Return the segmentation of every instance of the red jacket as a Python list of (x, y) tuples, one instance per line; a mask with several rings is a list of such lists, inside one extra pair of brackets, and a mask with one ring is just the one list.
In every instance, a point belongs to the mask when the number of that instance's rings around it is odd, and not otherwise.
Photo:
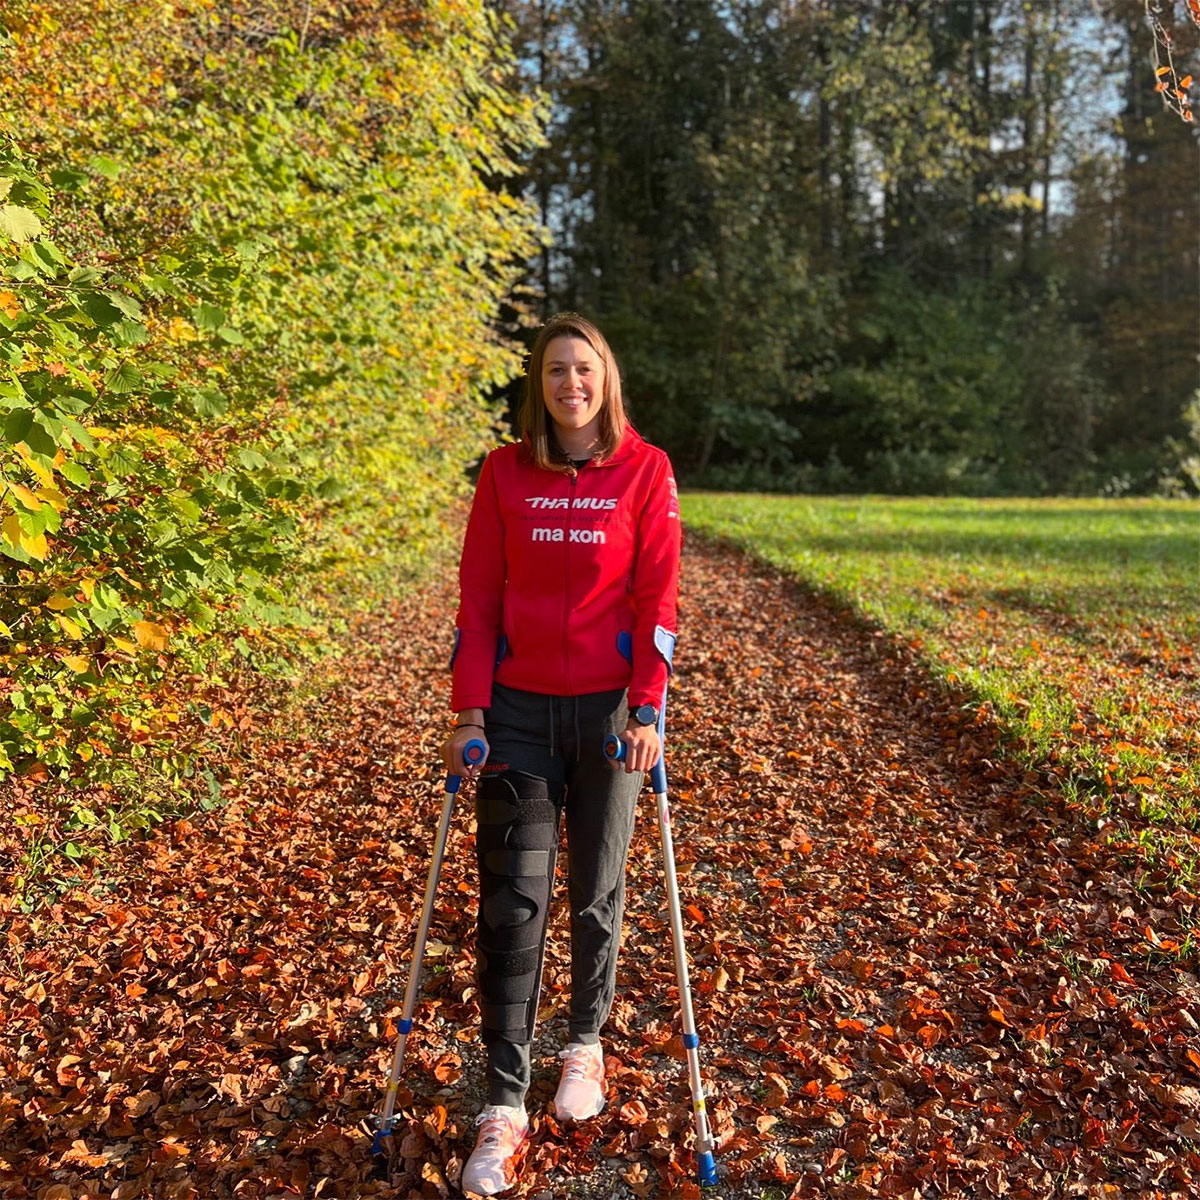
[(537, 468), (523, 444), (504, 445), (487, 455), (476, 489), (460, 563), (460, 598), (453, 663), (453, 710), (490, 707), (492, 680), (514, 688), (551, 695), (577, 695), (628, 687), (630, 705), (661, 702), (675, 630), (681, 532), (675, 482), (667, 455), (628, 427), (617, 451), (606, 463), (588, 462), (574, 477)]

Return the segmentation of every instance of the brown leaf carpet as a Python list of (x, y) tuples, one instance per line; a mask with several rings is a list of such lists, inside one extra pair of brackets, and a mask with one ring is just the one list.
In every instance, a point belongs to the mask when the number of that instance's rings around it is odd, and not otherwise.
[[(672, 812), (703, 1064), (726, 1197), (1188, 1197), (1200, 1194), (1200, 1014), (1194, 957), (1179, 952), (1197, 900), (1132, 867), (1036, 779), (1011, 763), (969, 704), (943, 694), (893, 641), (864, 629), (779, 575), (728, 550), (689, 539), (685, 552), (678, 661), (667, 718)], [(41, 1200), (453, 1196), (483, 1093), (474, 1001), (471, 819), (460, 801), (441, 882), (390, 1162), (370, 1160), (370, 1120), (381, 1099), (442, 792), (436, 753), (445, 726), (454, 593), (449, 579), (366, 626), (336, 690), (312, 703), (288, 740), (263, 741), (227, 808), (164, 827), (115, 856), (94, 883), (34, 917), (8, 916), (0, 968), (0, 1196)], [(608, 1108), (595, 1122), (558, 1128), (550, 1112), (566, 1005), (565, 889), (557, 889), (529, 1106), (536, 1131), (516, 1194), (537, 1197), (698, 1196), (653, 800), (647, 790), (635, 840), (617, 1005), (606, 1033)]]

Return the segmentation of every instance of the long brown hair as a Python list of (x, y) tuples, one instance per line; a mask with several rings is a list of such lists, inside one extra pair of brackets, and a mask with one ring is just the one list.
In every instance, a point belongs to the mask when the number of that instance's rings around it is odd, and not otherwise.
[(546, 409), (542, 384), (542, 369), (547, 344), (555, 337), (564, 336), (578, 337), (586, 341), (601, 360), (604, 372), (602, 404), (599, 416), (599, 448), (592, 457), (601, 462), (614, 454), (621, 441), (627, 422), (621, 390), (619, 370), (609, 344), (596, 326), (585, 318), (573, 312), (564, 312), (552, 316), (539, 331), (529, 357), (523, 401), (518, 415), (521, 432), (536, 465), (545, 469), (569, 472), (575, 469), (553, 435), (553, 421)]

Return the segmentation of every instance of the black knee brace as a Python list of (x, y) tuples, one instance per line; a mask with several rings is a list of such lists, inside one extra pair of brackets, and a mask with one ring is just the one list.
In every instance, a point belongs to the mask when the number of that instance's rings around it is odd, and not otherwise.
[(480, 899), (477, 935), (477, 969), (484, 1041), (529, 1042), (534, 1027), (549, 900), (559, 831), (559, 797), (552, 795), (548, 781), (522, 772), (510, 770), (482, 777), (476, 791), (476, 846), (480, 879)]

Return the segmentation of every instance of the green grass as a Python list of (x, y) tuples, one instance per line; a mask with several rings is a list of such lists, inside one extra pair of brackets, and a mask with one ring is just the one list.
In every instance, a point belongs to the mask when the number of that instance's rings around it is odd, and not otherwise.
[(831, 497), (690, 493), (682, 498), (684, 522), (690, 531), (729, 539), (908, 641), (935, 673), (990, 707), (1026, 761), (1054, 770), (1070, 798), (1097, 814), (1119, 814), (1158, 827), (1152, 844), (1180, 870), (1193, 874), (1195, 857), (1185, 851), (1200, 823), (1200, 505), (1185, 501), (1064, 499), (1060, 500)]

